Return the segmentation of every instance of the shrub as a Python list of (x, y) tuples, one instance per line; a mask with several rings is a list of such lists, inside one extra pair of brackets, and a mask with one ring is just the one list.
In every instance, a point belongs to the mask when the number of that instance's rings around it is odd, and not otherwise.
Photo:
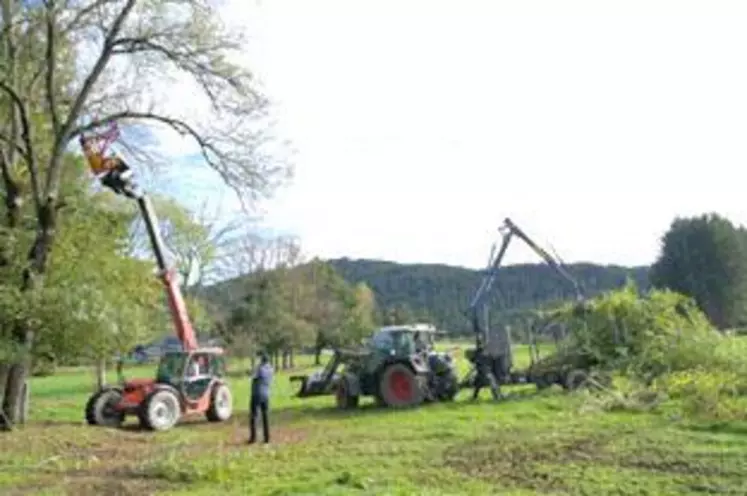
[(581, 349), (603, 368), (619, 370), (626, 375), (649, 382), (660, 375), (679, 370), (686, 370), (709, 362), (714, 356), (723, 338), (713, 327), (691, 299), (667, 290), (653, 290), (644, 295), (640, 294), (633, 284), (629, 284), (620, 290), (605, 293), (583, 305), (567, 305), (557, 316), (569, 331), (566, 346)]

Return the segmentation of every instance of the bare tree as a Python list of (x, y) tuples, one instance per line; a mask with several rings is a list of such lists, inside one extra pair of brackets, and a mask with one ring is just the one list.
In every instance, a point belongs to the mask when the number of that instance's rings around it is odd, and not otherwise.
[[(59, 193), (65, 164), (63, 158), (75, 138), (115, 122), (134, 128), (165, 126), (193, 140), (205, 163), (219, 174), (247, 205), (270, 194), (285, 177), (288, 167), (269, 156), (264, 127), (268, 106), (251, 74), (235, 62), (243, 40), (221, 24), (213, 2), (205, 0), (46, 0), (40, 3), (15, 0), (0, 0), (0, 47), (0, 88), (7, 113), (0, 122), (0, 169), (5, 199), (7, 228), (17, 229), (23, 200), (29, 198), (37, 227), (19, 283), (24, 292), (40, 287), (57, 231), (60, 205)], [(34, 336), (32, 326), (27, 323), (14, 330), (13, 338), (26, 353), (3, 366), (9, 367), (7, 383), (0, 386), (4, 393), (4, 411), (11, 422), (18, 419)], [(197, 118), (196, 108), (167, 106), (162, 95), (150, 96), (157, 83), (170, 80), (192, 85), (194, 101), (204, 96), (206, 113)], [(16, 163), (21, 160), (29, 190), (24, 192)]]

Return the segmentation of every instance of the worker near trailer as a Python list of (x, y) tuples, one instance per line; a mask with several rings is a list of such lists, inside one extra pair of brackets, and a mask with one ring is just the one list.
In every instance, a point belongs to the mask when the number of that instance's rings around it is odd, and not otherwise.
[[(485, 348), (482, 335), (478, 334), (477, 336), (474, 356), (475, 376), (472, 400), (477, 400), (482, 387), (489, 386), (494, 400), (500, 400), (499, 384), (494, 372), (494, 359), (487, 354)], [(479, 323), (476, 323), (477, 327), (479, 329)]]
[(256, 443), (256, 426), (257, 418), (261, 413), (264, 441), (265, 443), (269, 443), (270, 439), (269, 416), (269, 406), (270, 388), (274, 371), (270, 363), (269, 356), (263, 352), (258, 353), (260, 362), (252, 376), (251, 388), (250, 415), (249, 423), (250, 429), (249, 444)]

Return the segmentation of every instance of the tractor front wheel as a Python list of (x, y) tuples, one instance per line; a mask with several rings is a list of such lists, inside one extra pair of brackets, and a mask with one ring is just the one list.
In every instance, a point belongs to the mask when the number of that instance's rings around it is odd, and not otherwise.
[(216, 384), (212, 389), (211, 394), (210, 405), (206, 413), (207, 421), (216, 422), (220, 422), (228, 420), (232, 414), (232, 393), (226, 384)]
[(86, 420), (89, 425), (98, 425), (106, 427), (118, 427), (124, 422), (125, 414), (115, 409), (116, 404), (121, 401), (122, 395), (120, 391), (116, 389), (103, 389), (92, 395), (88, 401), (85, 410), (85, 416)]
[(396, 363), (386, 367), (381, 375), (379, 386), (379, 394), (385, 405), (395, 408), (405, 408), (419, 405), (425, 400), (425, 393), (418, 378), (412, 369), (401, 363)]
[(345, 379), (340, 380), (336, 389), (336, 403), (338, 408), (343, 409), (349, 409), (356, 408), (359, 403), (359, 396), (352, 394), (351, 389), (348, 383)]
[(142, 405), (139, 417), (142, 426), (147, 429), (157, 431), (164, 431), (170, 429), (179, 421), (181, 414), (180, 402), (177, 393), (168, 389), (161, 389), (155, 391), (148, 396)]

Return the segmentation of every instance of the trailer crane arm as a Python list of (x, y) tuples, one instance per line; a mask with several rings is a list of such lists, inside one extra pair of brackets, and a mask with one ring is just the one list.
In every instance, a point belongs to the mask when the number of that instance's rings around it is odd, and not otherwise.
[(508, 217), (499, 228), (502, 239), (496, 254), (496, 245), (493, 245), (488, 263), (486, 274), (472, 299), (467, 312), (471, 320), (472, 325), (479, 347), (484, 337), (480, 322), (481, 311), (485, 310), (485, 301), (491, 289), (508, 247), (513, 236), (518, 237), (564, 278), (570, 282), (574, 288), (577, 299), (581, 302), (584, 298), (583, 291), (577, 280), (557, 261), (538, 245)]
[(116, 193), (135, 200), (146, 227), (156, 261), (159, 276), (165, 288), (171, 317), (178, 337), (185, 351), (192, 351), (198, 348), (196, 336), (188, 314), (175, 269), (168, 266), (165, 245), (160, 233), (156, 213), (148, 196), (133, 183), (131, 170), (124, 160), (115, 154), (106, 155), (107, 148), (118, 138), (118, 129), (114, 123), (104, 133), (81, 136), (79, 140), (90, 168), (104, 186), (108, 187)]
[(523, 241), (549, 265), (572, 285), (575, 291), (577, 300), (580, 301), (584, 300), (584, 293), (579, 283), (562, 265), (559, 261), (554, 258), (538, 245), (515, 224), (509, 218), (505, 218), (504, 224), (512, 233)]

